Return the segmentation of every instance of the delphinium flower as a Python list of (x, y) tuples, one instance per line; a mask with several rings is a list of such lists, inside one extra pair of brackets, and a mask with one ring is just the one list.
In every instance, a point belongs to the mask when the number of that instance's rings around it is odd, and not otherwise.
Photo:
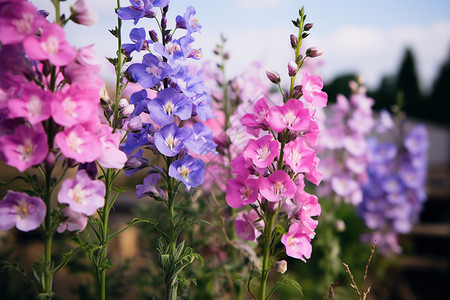
[[(154, 30), (147, 31), (142, 28), (133, 28), (130, 37), (133, 43), (121, 45), (130, 63), (126, 70), (127, 79), (138, 83), (142, 89), (131, 94), (129, 104), (135, 106), (129, 117), (134, 123), (140, 124), (139, 128), (129, 131), (120, 147), (129, 155), (126, 174), (131, 175), (135, 170), (147, 168), (150, 173), (137, 188), (137, 198), (149, 196), (166, 204), (168, 211), (168, 230), (160, 229), (162, 232), (167, 231), (161, 238), (158, 250), (160, 254), (158, 262), (165, 274), (166, 282), (166, 299), (176, 299), (178, 285), (177, 274), (195, 258), (196, 254), (186, 252), (185, 256), (180, 256), (178, 236), (181, 232), (174, 228), (181, 226), (175, 219), (174, 207), (179, 186), (183, 184), (188, 191), (198, 187), (204, 182), (205, 164), (201, 159), (203, 155), (216, 153), (212, 130), (202, 123), (213, 117), (209, 98), (200, 73), (191, 73), (187, 65), (188, 60), (201, 58), (201, 50), (192, 47), (196, 34), (200, 33), (201, 25), (195, 17), (195, 9), (189, 6), (184, 15), (176, 17), (174, 30), (169, 29), (167, 16), (169, 1), (148, 1), (132, 2), (132, 6), (117, 9), (118, 16), (123, 20), (133, 19), (136, 25), (141, 18), (152, 18), (156, 20), (160, 30), (160, 35)], [(151, 159), (146, 158), (146, 152), (141, 149), (151, 149), (156, 156)], [(133, 59), (130, 55), (145, 52), (141, 59)], [(165, 165), (157, 166), (159, 156), (164, 159)], [(160, 181), (164, 181), (165, 193), (160, 188)], [(161, 14), (157, 13), (154, 7), (159, 7)], [(180, 37), (174, 36), (175, 28)]]
[[(304, 27), (305, 15), (302, 7), (299, 18), (293, 22), (300, 32), (294, 37), (297, 42), (293, 46), (295, 53), (295, 66), (288, 66), (291, 83), (287, 93), (282, 92), (283, 105), (270, 105), (265, 97), (260, 98), (254, 106), (254, 113), (248, 113), (243, 116), (242, 123), (250, 133), (259, 139), (250, 139), (241, 154), (237, 155), (231, 163), (232, 171), (237, 177), (227, 180), (227, 202), (230, 206), (250, 210), (247, 214), (240, 214), (236, 220), (235, 229), (238, 236), (255, 242), (261, 235), (262, 255), (262, 266), (257, 266), (261, 271), (261, 284), (258, 299), (266, 299), (266, 284), (269, 272), (273, 267), (272, 262), (277, 260), (274, 253), (274, 247), (279, 241), (283, 244), (286, 255), (305, 261), (310, 258), (312, 250), (311, 242), (317, 223), (312, 217), (320, 215), (320, 205), (316, 196), (305, 192), (305, 179), (316, 185), (321, 181), (321, 172), (317, 169), (319, 161), (313, 147), (316, 146), (319, 130), (315, 116), (316, 108), (326, 106), (326, 94), (320, 90), (321, 84), (320, 76), (313, 77), (314, 82), (302, 93), (302, 88), (295, 85), (295, 78), (308, 56), (300, 56), (300, 47), (304, 31), (311, 29)], [(281, 89), (279, 74), (273, 71), (267, 71), (267, 77)], [(305, 71), (303, 75), (303, 82), (312, 80)]]
[(396, 129), (388, 130), (392, 135), (389, 141), (380, 141), (375, 138), (371, 138), (368, 143), (369, 163), (367, 168), (368, 176), (367, 184), (363, 186), (363, 199), (358, 208), (359, 213), (368, 228), (373, 231), (363, 235), (362, 239), (367, 242), (372, 243), (376, 240), (378, 248), (383, 255), (393, 255), (402, 252), (398, 241), (399, 235), (409, 233), (413, 224), (419, 221), (419, 215), (426, 199), (425, 184), (428, 162), (428, 139), (426, 127), (422, 124), (416, 125), (407, 132), (405, 128), (405, 121), (401, 120)]
[(350, 86), (352, 93), (349, 99), (342, 95), (338, 95), (335, 104), (331, 105), (328, 109), (330, 113), (323, 125), (324, 130), (319, 139), (318, 150), (320, 154), (321, 162), (320, 168), (323, 172), (323, 181), (318, 190), (318, 194), (322, 196), (327, 196), (334, 201), (342, 201), (357, 206), (362, 200), (362, 191), (361, 186), (367, 182), (368, 147), (366, 139), (375, 124), (371, 107), (373, 106), (374, 100), (366, 96), (366, 91), (364, 87), (360, 87), (355, 81), (351, 81)]
[[(52, 1), (55, 7), (55, 23), (50, 22), (30, 2), (23, 0), (16, 1), (1, 1), (0, 6), (0, 52), (2, 59), (0, 66), (0, 158), (8, 165), (21, 171), (30, 188), (26, 190), (31, 196), (17, 192), (8, 192), (8, 196), (0, 203), (6, 208), (0, 211), (0, 219), (5, 222), (2, 231), (10, 228), (14, 218), (12, 211), (16, 211), (17, 229), (27, 231), (40, 227), (45, 244), (45, 251), (41, 265), (37, 268), (39, 281), (37, 285), (45, 300), (53, 297), (52, 284), (52, 277), (59, 268), (55, 266), (51, 256), (52, 239), (57, 230), (61, 233), (64, 229), (75, 230), (83, 230), (87, 222), (87, 215), (91, 215), (103, 204), (105, 193), (105, 184), (97, 185), (96, 193), (97, 205), (91, 206), (91, 190), (85, 190), (86, 185), (77, 185), (66, 195), (59, 197), (62, 201), (56, 206), (51, 204), (52, 194), (58, 184), (63, 181), (62, 187), (67, 187), (71, 179), (64, 181), (66, 172), (71, 168), (83, 163), (95, 164), (96, 159), (102, 168), (113, 168), (122, 169), (128, 157), (119, 149), (120, 136), (100, 114), (100, 92), (104, 82), (99, 78), (100, 62), (91, 46), (78, 49), (68, 43), (63, 26), (71, 19), (78, 23), (88, 25), (93, 24), (94, 18), (85, 1), (78, 0), (71, 9), (70, 18), (65, 18), (60, 15), (60, 1)], [(35, 179), (28, 171), (34, 167), (42, 177)], [(83, 202), (90, 207), (87, 211), (81, 211), (77, 205)], [(71, 194), (73, 202), (67, 201)], [(61, 266), (68, 262), (63, 260)], [(111, 160), (105, 156), (112, 156)]]

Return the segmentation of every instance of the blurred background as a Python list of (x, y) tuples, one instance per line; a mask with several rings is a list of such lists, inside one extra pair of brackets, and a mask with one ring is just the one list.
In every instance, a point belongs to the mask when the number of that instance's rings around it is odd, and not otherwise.
[[(443, 299), (448, 297), (447, 285), (450, 279), (450, 11), (450, 1), (444, 0), (420, 1), (416, 0), (378, 1), (345, 0), (341, 1), (287, 0), (215, 0), (173, 0), (170, 6), (171, 15), (183, 15), (187, 5), (195, 6), (199, 23), (203, 26), (201, 34), (196, 36), (196, 47), (202, 48), (203, 60), (218, 60), (212, 51), (220, 41), (221, 33), (227, 38), (226, 48), (231, 53), (226, 75), (231, 78), (241, 73), (254, 61), (260, 61), (265, 68), (277, 70), (282, 75), (282, 82), (288, 82), (287, 63), (293, 58), (288, 38), (294, 29), (290, 20), (297, 18), (299, 8), (303, 5), (307, 14), (307, 22), (315, 23), (310, 35), (305, 41), (307, 45), (322, 48), (325, 52), (316, 67), (318, 75), (322, 77), (330, 100), (335, 99), (338, 93), (347, 93), (349, 79), (361, 78), (368, 90), (368, 95), (375, 99), (375, 109), (389, 108), (396, 103), (398, 92), (402, 91), (404, 99), (404, 109), (411, 124), (426, 123), (430, 140), (429, 173), (427, 184), (428, 200), (425, 205), (420, 222), (404, 240), (406, 244), (403, 255), (389, 262), (389, 267), (376, 274), (380, 280), (373, 280), (373, 299)], [(103, 57), (113, 57), (116, 50), (116, 41), (107, 31), (116, 25), (115, 1), (109, 0), (90, 1), (90, 5), (98, 13), (98, 23), (91, 27), (78, 26), (69, 22), (66, 28), (67, 36), (70, 43), (79, 47), (94, 44), (98, 54)], [(119, 238), (116, 246), (120, 255), (132, 258), (137, 254), (129, 245), (137, 242), (137, 233), (131, 230), (129, 235)], [(32, 0), (38, 8), (49, 10), (51, 19), (54, 10), (49, 0)], [(106, 82), (113, 80), (113, 70), (105, 61), (102, 75)], [(69, 11), (72, 0), (62, 3), (62, 11)], [(122, 206), (123, 220), (127, 220), (128, 207), (126, 203)], [(364, 262), (369, 255), (367, 251), (359, 254), (362, 258), (357, 262)], [(351, 252), (343, 250), (343, 259), (349, 261)], [(154, 26), (151, 19), (138, 24), (144, 26)], [(128, 32), (131, 27), (131, 22), (125, 22), (124, 32)], [(347, 238), (357, 238), (357, 234), (350, 231)], [(299, 272), (306, 273), (302, 267), (307, 265), (298, 266)], [(129, 1), (122, 1), (122, 6), (129, 5)], [(382, 267), (376, 268), (376, 258), (373, 268), (379, 271)], [(23, 254), (32, 256), (34, 252)], [(122, 222), (118, 216), (116, 222)]]

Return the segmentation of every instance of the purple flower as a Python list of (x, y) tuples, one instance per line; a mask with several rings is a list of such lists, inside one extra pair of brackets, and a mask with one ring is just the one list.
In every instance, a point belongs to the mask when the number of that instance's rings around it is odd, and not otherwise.
[(192, 133), (192, 129), (188, 127), (179, 128), (174, 122), (170, 124), (165, 126), (155, 133), (154, 137), (155, 141), (155, 145), (158, 151), (164, 155), (171, 157), (175, 156), (182, 150), (184, 146), (184, 141), (190, 137)]
[(172, 163), (169, 168), (169, 176), (170, 176), (184, 183), (188, 191), (192, 187), (196, 187), (200, 185), (204, 182), (205, 164), (201, 159), (194, 159), (192, 156), (188, 155), (181, 159), (177, 160)]
[(67, 179), (64, 181), (58, 194), (58, 201), (64, 204), (68, 204), (71, 209), (76, 212), (88, 215), (95, 214), (96, 210), (104, 205), (105, 190), (105, 186), (103, 182), (99, 180), (91, 180), (85, 170), (77, 172), (75, 180)]
[(44, 220), (46, 213), (46, 204), (39, 198), (30, 196), (25, 193), (20, 192), (8, 191), (8, 192), (4, 199), (0, 203), (0, 230), (8, 230), (15, 226), (20, 230), (25, 232), (36, 229)]
[(148, 196), (152, 197), (154, 196), (158, 196), (163, 197), (163, 193), (162, 189), (158, 188), (157, 187), (159, 181), (161, 177), (161, 175), (155, 171), (151, 172), (148, 176), (144, 178), (143, 183), (142, 185), (137, 185), (136, 188), (136, 193), (137, 199), (144, 198), (142, 197)]
[(185, 95), (189, 97), (194, 97), (203, 94), (205, 90), (203, 80), (200, 76), (192, 75), (189, 71), (186, 66), (182, 66), (178, 71), (178, 72), (171, 76), (172, 81), (176, 83), (179, 88)]
[(196, 122), (198, 123), (193, 124), (193, 134), (185, 142), (186, 147), (190, 150), (198, 154), (202, 154), (203, 155), (210, 152), (217, 154), (216, 149), (216, 144), (213, 140), (213, 133), (211, 129), (207, 126), (200, 122)]
[(150, 53), (145, 55), (144, 55), (142, 63), (135, 63), (131, 65), (128, 69), (134, 79), (144, 88), (152, 88), (158, 83), (172, 73), (172, 68), (165, 62), (160, 58)]
[(131, 6), (121, 8), (116, 11), (120, 19), (125, 20), (134, 20), (134, 25), (136, 25), (139, 20), (144, 17), (148, 18), (152, 18), (155, 16), (155, 12), (153, 11), (153, 7), (163, 7), (168, 6), (169, 0), (130, 0)]
[(190, 33), (196, 32), (200, 32), (200, 31), (202, 27), (198, 22), (198, 21), (194, 16), (196, 12), (194, 8), (190, 5), (186, 10), (186, 11), (183, 17), (181, 16), (177, 16), (176, 19), (176, 27), (179, 28), (185, 29)]
[(146, 33), (144, 28), (143, 27), (141, 28), (133, 28), (130, 33), (129, 37), (133, 43), (128, 44), (124, 44), (123, 43), (122, 48), (127, 56), (128, 56), (134, 51), (140, 52), (141, 50), (145, 50), (147, 47), (148, 41), (144, 38), (146, 38)]
[(427, 151), (429, 145), (428, 140), (426, 128), (424, 125), (417, 125), (409, 132), (405, 139), (403, 143), (405, 147), (411, 154), (415, 155), (423, 153)]
[(148, 107), (150, 114), (151, 119), (158, 125), (163, 126), (174, 122), (174, 115), (178, 116), (182, 120), (186, 120), (191, 117), (192, 109), (192, 100), (184, 94), (180, 93), (174, 89), (169, 87), (161, 91), (158, 96), (149, 102)]
[(134, 133), (132, 132), (128, 133), (126, 142), (120, 145), (122, 151), (128, 155), (132, 153), (136, 149), (142, 146), (148, 146), (153, 149), (154, 147), (154, 142), (153, 137), (155, 130), (152, 124), (148, 123), (142, 125), (141, 131), (138, 133)]
[(192, 44), (195, 40), (189, 33), (184, 36), (178, 39), (173, 40), (169, 42), (164, 45), (160, 43), (154, 43), (154, 51), (160, 55), (166, 58), (169, 62), (173, 64), (178, 60), (185, 60), (190, 57), (196, 57), (192, 53)]
[(142, 157), (143, 151), (144, 150), (140, 149), (137, 152), (128, 157), (128, 159), (124, 167), (126, 176), (130, 176), (136, 172), (144, 168), (148, 167), (150, 163), (149, 163), (148, 159)]
[(150, 101), (150, 100), (147, 96), (147, 92), (145, 89), (141, 89), (143, 90), (134, 93), (130, 96), (129, 103), (134, 105), (136, 107), (130, 116), (130, 117), (139, 116), (142, 112), (149, 113), (148, 109), (148, 105)]

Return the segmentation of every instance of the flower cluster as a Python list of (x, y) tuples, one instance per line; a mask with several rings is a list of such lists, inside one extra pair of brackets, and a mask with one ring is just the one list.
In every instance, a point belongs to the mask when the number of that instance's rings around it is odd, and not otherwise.
[(318, 194), (322, 196), (329, 195), (335, 195), (338, 199), (342, 199), (347, 203), (358, 205), (362, 200), (362, 187), (367, 181), (368, 147), (366, 139), (370, 133), (375, 122), (372, 116), (372, 111), (373, 99), (367, 97), (365, 93), (365, 88), (359, 87), (357, 83), (353, 81), (350, 84), (352, 94), (349, 99), (342, 95), (337, 95), (336, 104), (329, 106), (330, 116), (328, 116), (324, 125), (324, 130), (319, 139), (319, 149), (321, 160), (321, 169), (323, 172), (323, 182), (318, 189)]
[(365, 223), (373, 232), (364, 236), (363, 239), (371, 243), (376, 239), (378, 248), (384, 255), (388, 255), (401, 252), (401, 248), (398, 243), (398, 234), (404, 234), (410, 231), (413, 223), (418, 221), (419, 214), (426, 199), (426, 194), (424, 186), (427, 172), (427, 163), (428, 139), (425, 125), (417, 125), (402, 139), (401, 131), (395, 142), (381, 142), (374, 138), (368, 140), (370, 161), (368, 168), (368, 182), (363, 187), (363, 200), (358, 208), (359, 212)]
[[(77, 50), (67, 42), (63, 28), (59, 25), (48, 21), (30, 2), (24, 1), (1, 2), (0, 7), (0, 22), (2, 29), (0, 33), (0, 51), (2, 58), (0, 69), (0, 125), (2, 129), (0, 135), (0, 159), (22, 172), (37, 165), (40, 169), (51, 170), (58, 159), (66, 159), (66, 165), (73, 166), (79, 163), (93, 163), (96, 159), (103, 168), (123, 168), (127, 156), (119, 149), (120, 137), (106, 122), (102, 122), (97, 112), (100, 102), (100, 91), (104, 83), (98, 76), (101, 65), (91, 45)], [(84, 0), (78, 0), (73, 8), (71, 17), (78, 18), (78, 23), (91, 23)], [(91, 193), (82, 188), (90, 184), (84, 180), (82, 185), (78, 185), (72, 199), (79, 205), (89, 205)], [(67, 203), (72, 211), (64, 210), (69, 219), (74, 219), (75, 212), (85, 221), (87, 214), (92, 214), (96, 210), (84, 209), (75, 209), (75, 204), (64, 201), (65, 195), (59, 198), (60, 203)], [(30, 210), (24, 209), (20, 215), (24, 219)], [(22, 202), (33, 198), (21, 197)]]
[[(314, 117), (315, 106), (307, 106), (305, 99), (290, 99), (283, 105), (269, 107), (266, 98), (262, 97), (255, 104), (254, 113), (245, 114), (241, 122), (253, 135), (260, 136), (260, 130), (264, 132), (260, 138), (249, 140), (242, 153), (237, 156), (231, 163), (233, 173), (237, 177), (227, 180), (227, 190), (226, 201), (232, 208), (240, 208), (250, 204), (252, 209), (248, 214), (243, 213), (235, 221), (236, 232), (239, 237), (249, 240), (255, 240), (260, 234), (263, 224), (257, 221), (265, 214), (273, 214), (281, 210), (285, 212), (291, 224), (288, 233), (283, 236), (282, 241), (286, 248), (287, 255), (301, 259), (310, 258), (311, 248), (310, 242), (318, 222), (311, 218), (320, 214), (320, 207), (317, 196), (305, 192), (304, 178), (317, 185), (321, 181), (322, 174), (317, 168), (319, 161), (312, 147), (317, 143), (318, 129), (317, 122)], [(314, 80), (320, 80), (320, 77), (313, 77)], [(315, 94), (312, 99), (317, 99)]]
[[(161, 8), (162, 14), (159, 23), (161, 27), (161, 37), (153, 30), (149, 31), (149, 38), (144, 27), (132, 29), (129, 36), (132, 43), (123, 45), (122, 49), (127, 56), (135, 53), (148, 52), (142, 56), (142, 61), (132, 63), (126, 71), (129, 79), (138, 83), (143, 88), (132, 94), (129, 101), (130, 111), (128, 127), (130, 131), (125, 142), (121, 144), (122, 150), (130, 156), (126, 165), (128, 175), (149, 165), (149, 161), (142, 157), (144, 152), (140, 150), (132, 154), (136, 149), (143, 147), (169, 158), (171, 164), (166, 171), (169, 176), (183, 182), (187, 189), (201, 185), (204, 180), (204, 173), (205, 165), (201, 159), (196, 159), (187, 152), (203, 155), (211, 152), (215, 153), (216, 144), (213, 140), (212, 130), (201, 122), (194, 122), (194, 117), (198, 116), (203, 122), (213, 117), (210, 105), (210, 97), (206, 92), (200, 72), (196, 74), (191, 74), (185, 62), (189, 59), (200, 59), (202, 50), (192, 48), (194, 40), (193, 34), (200, 31), (201, 26), (195, 18), (195, 11), (194, 7), (188, 7), (184, 15), (176, 17), (175, 28), (184, 30), (184, 35), (176, 39), (173, 35), (174, 31), (167, 28), (168, 1), (148, 1), (130, 1), (132, 6), (120, 8), (117, 12), (120, 18), (124, 20), (134, 20), (135, 25), (143, 18), (159, 18), (153, 8)], [(152, 171), (144, 182), (158, 183), (159, 178)], [(139, 197), (151, 194), (138, 192)]]

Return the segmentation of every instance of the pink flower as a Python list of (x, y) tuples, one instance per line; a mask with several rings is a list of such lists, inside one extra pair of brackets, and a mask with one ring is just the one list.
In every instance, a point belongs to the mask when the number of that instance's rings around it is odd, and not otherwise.
[(9, 117), (11, 118), (15, 118), (19, 117), (24, 118), (34, 125), (43, 121), (50, 117), (50, 105), (52, 97), (50, 93), (45, 91), (33, 84), (29, 84), (23, 87), (21, 98), (11, 99), (8, 101)]
[(269, 107), (266, 97), (261, 97), (256, 103), (254, 107), (255, 113), (248, 113), (243, 116), (241, 122), (243, 126), (246, 126), (248, 132), (258, 138), (260, 129), (264, 130), (268, 128), (267, 118)]
[(296, 190), (296, 186), (287, 173), (281, 170), (278, 170), (273, 173), (267, 177), (261, 178), (260, 181), (259, 187), (261, 195), (265, 197), (269, 202), (279, 202), (283, 197), (289, 198), (293, 197)]
[(28, 36), (23, 43), (26, 54), (33, 60), (48, 60), (56, 66), (65, 66), (75, 59), (77, 52), (75, 48), (70, 45), (65, 39), (65, 32), (59, 25), (52, 23), (47, 23), (42, 29), (42, 33), (40, 37), (34, 36)]
[(299, 100), (295, 99), (291, 99), (282, 106), (275, 106), (269, 109), (269, 112), (267, 120), (271, 129), (272, 129), (276, 132), (280, 132), (287, 128), (292, 131), (301, 131), (307, 129), (311, 118), (309, 110), (303, 108), (303, 103)]
[(83, 90), (81, 86), (74, 85), (64, 91), (56, 92), (55, 99), (52, 103), (52, 116), (56, 123), (68, 127), (78, 124), (97, 119), (97, 107), (96, 105), (99, 100), (98, 95), (94, 95), (85, 90)]
[(304, 76), (301, 82), (302, 86), (302, 91), (304, 99), (311, 104), (316, 107), (325, 107), (327, 103), (327, 94), (320, 90), (324, 87), (320, 76), (313, 76), (315, 75), (310, 76), (304, 71)]
[(0, 14), (0, 41), (3, 45), (19, 43), (26, 37), (36, 33), (39, 26), (41, 26), (47, 21), (41, 16), (40, 16), (36, 8), (32, 3), (25, 1), (9, 1), (11, 3), (6, 3), (7, 1), (1, 1), (3, 2)]
[(0, 230), (8, 230), (15, 226), (20, 230), (26, 232), (38, 228), (44, 220), (46, 213), (46, 204), (39, 198), (30, 196), (25, 193), (9, 191), (8, 192), (4, 199), (0, 203)]
[(98, 17), (96, 12), (92, 10), (91, 10), (86, 1), (87, 0), (77, 0), (71, 8), (71, 20), (78, 24), (89, 26), (90, 26), (94, 25), (97, 21)]
[(253, 164), (257, 167), (261, 168), (265, 168), (272, 164), (274, 158), (278, 156), (280, 144), (277, 140), (272, 140), (272, 136), (266, 135), (257, 140), (250, 140), (244, 150), (242, 154), (243, 154), (244, 158), (251, 160)]
[(315, 158), (314, 156), (313, 164), (312, 168), (310, 172), (306, 173), (306, 179), (312, 183), (316, 185), (319, 185), (320, 181), (321, 182), (323, 175), (322, 171), (319, 170), (318, 167), (320, 160), (317, 156)]
[(281, 241), (285, 246), (287, 255), (294, 258), (300, 259), (306, 262), (305, 258), (308, 259), (310, 258), (312, 250), (311, 241), (310, 237), (307, 234), (303, 233), (301, 226), (297, 223), (293, 223), (289, 228), (289, 232), (283, 235)]
[(25, 125), (19, 125), (12, 135), (7, 135), (0, 137), (0, 150), (8, 165), (15, 167), (22, 172), (34, 165), (40, 164), (45, 158), (48, 152), (47, 135), (41, 131), (37, 131)]
[(240, 238), (244, 240), (248, 240), (256, 242), (256, 240), (261, 234), (260, 229), (264, 228), (264, 223), (262, 220), (254, 222), (260, 218), (257, 213), (252, 209), (248, 214), (244, 213), (240, 213), (236, 218), (234, 223), (236, 235)]
[(304, 192), (302, 193), (296, 193), (294, 200), (300, 205), (300, 209), (298, 211), (295, 215), (296, 218), (300, 223), (304, 233), (310, 236), (311, 239), (315, 235), (314, 231), (317, 226), (318, 221), (311, 218), (314, 216), (319, 216), (321, 213), (321, 207), (318, 201), (317, 196)]
[(105, 190), (105, 186), (103, 182), (99, 180), (91, 180), (85, 170), (81, 170), (77, 172), (75, 180), (67, 179), (64, 181), (58, 194), (58, 201), (64, 204), (68, 204), (71, 209), (75, 212), (87, 215), (91, 215), (95, 213), (97, 209), (104, 205)]
[(257, 200), (258, 196), (258, 191), (259, 179), (248, 179), (246, 175), (240, 175), (235, 178), (229, 179), (226, 182), (226, 200), (229, 206), (235, 208), (239, 208), (249, 204), (253, 203)]
[(122, 169), (127, 161), (127, 155), (119, 149), (120, 140), (121, 138), (119, 133), (112, 133), (112, 128), (106, 125), (102, 124), (100, 127), (100, 131), (98, 137), (101, 143), (101, 151), (100, 156), (96, 159), (101, 166), (105, 168), (111, 168)]
[(82, 213), (79, 213), (73, 210), (72, 210), (69, 206), (62, 209), (62, 212), (67, 219), (58, 226), (57, 231), (60, 233), (64, 232), (67, 228), (68, 231), (83, 231), (87, 225), (88, 219), (86, 215)]
[(289, 142), (285, 147), (284, 152), (284, 159), (287, 165), (289, 165), (294, 172), (297, 173), (304, 172), (308, 172), (312, 169), (313, 165), (313, 161), (315, 156), (314, 150), (306, 146), (302, 139), (298, 138), (293, 141)]
[(56, 134), (55, 138), (55, 142), (56, 146), (60, 148), (61, 152), (68, 158), (72, 158), (82, 163), (91, 162), (95, 160), (100, 156), (102, 147), (101, 143), (97, 135), (91, 131), (87, 124), (80, 124), (72, 127)]

